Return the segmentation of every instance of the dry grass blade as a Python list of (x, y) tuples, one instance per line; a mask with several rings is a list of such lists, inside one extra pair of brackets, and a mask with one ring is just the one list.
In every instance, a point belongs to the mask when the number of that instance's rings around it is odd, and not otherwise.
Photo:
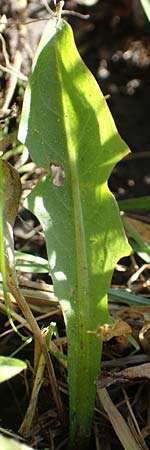
[(112, 425), (122, 445), (125, 450), (142, 450), (142, 448), (140, 444), (136, 441), (124, 419), (113, 403), (106, 389), (104, 387), (103, 389), (99, 389), (97, 390), (99, 399), (104, 409), (107, 414)]
[(123, 393), (126, 403), (127, 406), (129, 411), (128, 422), (129, 425), (131, 430), (132, 430), (132, 433), (135, 437), (140, 442), (143, 449), (144, 450), (148, 450), (148, 448), (143, 437), (137, 421), (130, 403), (129, 398), (125, 390), (126, 389), (122, 389)]
[(62, 419), (62, 405), (58, 390), (57, 384), (54, 371), (52, 362), (46, 346), (46, 343), (41, 334), (41, 331), (23, 295), (19, 288), (15, 267), (14, 247), (13, 236), (13, 227), (17, 212), (20, 198), (21, 194), (21, 185), (20, 181), (19, 176), (13, 167), (5, 161), (2, 161), (3, 167), (3, 177), (2, 182), (4, 209), (3, 213), (4, 231), (4, 238), (5, 258), (6, 262), (7, 282), (9, 288), (11, 292), (15, 298), (19, 308), (22, 312), (30, 327), (34, 336), (37, 341), (44, 356), (47, 366), (49, 377), (51, 389), (53, 397), (59, 415)]
[(39, 393), (41, 386), (43, 382), (43, 377), (45, 366), (45, 359), (43, 353), (41, 353), (39, 360), (39, 361), (33, 385), (32, 392), (29, 405), (22, 423), (19, 430), (19, 433), (24, 436), (31, 430), (32, 424), (33, 419), (35, 414), (38, 398)]

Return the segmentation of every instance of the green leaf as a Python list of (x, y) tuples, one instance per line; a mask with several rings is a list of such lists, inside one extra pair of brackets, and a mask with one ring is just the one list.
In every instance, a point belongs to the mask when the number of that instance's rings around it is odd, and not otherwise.
[[(144, 241), (142, 247), (140, 243), (140, 246), (139, 243), (134, 240), (135, 239), (129, 238), (129, 241), (132, 248), (138, 255), (141, 259), (142, 259), (147, 263), (149, 264), (150, 262), (150, 246), (146, 243), (148, 242)], [(144, 251), (143, 246), (144, 244), (144, 247), (148, 250), (149, 248), (149, 253), (148, 251)]]
[(150, 23), (150, 0), (140, 0), (142, 6), (147, 17), (147, 18), (149, 21)]
[(128, 222), (124, 216), (122, 216), (122, 221), (126, 230), (131, 238), (132, 238), (131, 241), (132, 246), (139, 255), (140, 253), (146, 256), (147, 254), (147, 262), (149, 262), (150, 254), (150, 246), (136, 230), (133, 226), (129, 223)]
[(127, 211), (140, 210), (150, 210), (150, 196), (143, 196), (145, 197), (140, 197), (133, 199), (122, 200), (118, 201), (118, 202), (120, 209), (121, 210), (127, 212)]
[(22, 272), (41, 273), (45, 273), (49, 272), (49, 267), (48, 262), (46, 259), (42, 258), (41, 257), (26, 253), (17, 251), (15, 251), (14, 254), (15, 254), (16, 262), (16, 269), (22, 271)]
[(21, 371), (26, 369), (27, 367), (26, 363), (18, 359), (9, 357), (0, 356), (0, 383), (4, 382), (4, 381), (8, 380), (13, 377), (20, 373)]
[(14, 439), (12, 439), (5, 437), (2, 435), (0, 435), (0, 448), (3, 450), (33, 450), (32, 448), (26, 445), (21, 442)]
[(83, 62), (76, 48), (71, 28), (65, 21), (61, 20), (58, 28), (54, 19), (49, 21), (36, 53), (25, 96), (19, 135), (19, 139), (27, 146), (34, 161), (47, 170), (48, 175), (43, 178), (27, 198), (26, 205), (40, 220), (45, 234), (50, 268), (53, 279), (55, 293), (61, 304), (65, 320), (68, 339), (68, 377), (70, 401), (70, 448), (82, 449), (88, 444), (95, 399), (95, 381), (99, 368), (102, 343), (88, 331), (94, 331), (99, 325), (110, 321), (107, 305), (107, 292), (116, 262), (123, 256), (129, 254), (130, 248), (125, 238), (117, 204), (107, 185), (108, 178), (114, 166), (129, 150), (118, 134), (105, 100), (94, 78)]
[(117, 301), (122, 303), (127, 304), (130, 306), (132, 305), (139, 306), (148, 306), (150, 305), (150, 301), (149, 298), (147, 298), (124, 291), (122, 291), (119, 289), (109, 288), (108, 292), (110, 297), (111, 298), (117, 300)]

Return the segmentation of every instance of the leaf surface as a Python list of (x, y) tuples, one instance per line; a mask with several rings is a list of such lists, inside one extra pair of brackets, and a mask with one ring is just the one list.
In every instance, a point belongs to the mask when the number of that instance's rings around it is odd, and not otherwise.
[(4, 382), (4, 381), (8, 380), (13, 377), (20, 373), (21, 371), (26, 369), (27, 367), (26, 363), (18, 359), (9, 357), (0, 356), (0, 383)]
[[(34, 449), (26, 445), (21, 442), (14, 439), (12, 439), (5, 437), (1, 434), (0, 435), (0, 448), (4, 450), (32, 450)], [(9, 435), (9, 432), (8, 433)]]
[(110, 321), (107, 306), (107, 292), (115, 265), (120, 257), (129, 254), (130, 248), (125, 238), (117, 204), (107, 185), (107, 181), (114, 166), (128, 151), (127, 147), (118, 134), (105, 100), (94, 78), (83, 62), (76, 48), (71, 28), (63, 19), (58, 28), (54, 19), (50, 21), (44, 33), (35, 56), (33, 66), (25, 96), (19, 134), (19, 138), (28, 148), (32, 157), (36, 164), (45, 168), (48, 174), (39, 183), (29, 196), (25, 205), (39, 218), (45, 234), (50, 268), (53, 279), (55, 293), (61, 304), (65, 319), (68, 338), (68, 353), (70, 397), (70, 415), (73, 444), (75, 431), (78, 427), (81, 449), (84, 445), (81, 436), (85, 430), (88, 437), (90, 428), (95, 396), (95, 387), (94, 383), (99, 367), (99, 359), (101, 347), (101, 343), (90, 331), (96, 330), (99, 325)]

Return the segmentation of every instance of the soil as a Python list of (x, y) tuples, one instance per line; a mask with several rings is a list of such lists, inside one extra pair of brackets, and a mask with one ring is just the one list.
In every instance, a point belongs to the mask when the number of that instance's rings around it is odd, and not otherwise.
[[(77, 45), (81, 55), (97, 80), (106, 98), (119, 132), (133, 152), (115, 167), (108, 184), (118, 200), (146, 196), (150, 196), (150, 128), (149, 124), (150, 110), (150, 25), (143, 12), (140, 2), (133, 2), (125, 0), (102, 0), (90, 6), (83, 0), (68, 0), (65, 5), (65, 9), (78, 11), (83, 14), (90, 14), (89, 20), (84, 20), (71, 16), (66, 16), (73, 28)], [(17, 11), (15, 6), (16, 2), (2, 0), (1, 13), (8, 17), (8, 23), (3, 32), (10, 61), (14, 63), (17, 48), (21, 51), (22, 57), (19, 69), (26, 77), (29, 73), (33, 54), (45, 24), (41, 22), (30, 23), (27, 27), (20, 25), (22, 21), (48, 16), (42, 2), (29, 0), (25, 9)], [(56, 450), (66, 448), (66, 434), (59, 423), (53, 403), (49, 396), (49, 388), (46, 373), (39, 397), (37, 419), (27, 440), (30, 445), (40, 450), (47, 448)], [(138, 433), (136, 426), (129, 412), (126, 395), (133, 406), (135, 416), (141, 431), (141, 448), (150, 448), (149, 417), (149, 399), (150, 393), (148, 381), (137, 381), (126, 386), (126, 390), (118, 384), (109, 388), (109, 392), (114, 403), (120, 406), (119, 410), (130, 424), (131, 429)], [(27, 407), (32, 378), (31, 371), (28, 376), (27, 380), (20, 376), (4, 384), (0, 390), (1, 399), (0, 414), (2, 427), (17, 433)], [(4, 111), (3, 106), (9, 87), (9, 74), (0, 69), (0, 131), (2, 138), (0, 142), (1, 150), (5, 153), (16, 145), (16, 131), (18, 127), (24, 88), (26, 84), (24, 80), (16, 85), (11, 98)], [(27, 252), (46, 257), (45, 243), (42, 231), (35, 217), (20, 208), (20, 218), (17, 219), (14, 234), (16, 248)], [(106, 415), (96, 408), (91, 445), (92, 450), (104, 449), (119, 450), (123, 449)], [(125, 358), (130, 355), (131, 349), (113, 339), (109, 345), (105, 344), (103, 354), (103, 362), (105, 370), (107, 365), (106, 361), (112, 360), (116, 357)], [(124, 289), (131, 273), (131, 260), (128, 258), (120, 262), (120, 269), (115, 271), (112, 283)], [(10, 333), (1, 338), (1, 354), (9, 355), (20, 346), (20, 339)], [(132, 211), (132, 217), (138, 218), (141, 224), (150, 222), (150, 212)], [(59, 372), (59, 387), (64, 397), (64, 402), (67, 406), (67, 391), (66, 380), (62, 370), (62, 379)], [(30, 349), (24, 349), (18, 354), (23, 359), (28, 359), (32, 367), (33, 348), (31, 344)], [(2, 333), (11, 327), (6, 323), (6, 317), (1, 312), (0, 323)], [(62, 317), (60, 315), (58, 321), (61, 335), (65, 335)], [(4, 51), (1, 43), (0, 65), (5, 65)], [(139, 353), (141, 358), (148, 357), (149, 350), (145, 352), (141, 347)], [(38, 232), (30, 240), (30, 233), (33, 227), (38, 227)], [(144, 262), (134, 255), (135, 262), (140, 268)], [(9, 161), (15, 165), (19, 157), (11, 155)], [(51, 278), (42, 274), (41, 279), (50, 284)], [(142, 325), (136, 319), (135, 332)], [(32, 184), (39, 175), (37, 170), (32, 178)], [(137, 294), (143, 293), (143, 288), (140, 284)], [(34, 274), (32, 281), (38, 280)], [(128, 367), (128, 363), (124, 363), (122, 367)], [(57, 373), (57, 366), (54, 358), (55, 369)], [(143, 445), (144, 436), (147, 447)], [(149, 289), (144, 292), (149, 296)], [(149, 279), (149, 271), (145, 278)], [(103, 444), (97, 443), (96, 439)]]

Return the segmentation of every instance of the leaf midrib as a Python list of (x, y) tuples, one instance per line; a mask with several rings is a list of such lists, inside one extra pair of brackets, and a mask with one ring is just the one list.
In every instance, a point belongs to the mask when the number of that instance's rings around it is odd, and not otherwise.
[[(87, 298), (89, 291), (88, 263), (86, 243), (84, 222), (82, 208), (80, 191), (80, 187), (76, 154), (76, 150), (71, 136), (72, 132), (70, 120), (68, 112), (66, 97), (68, 95), (65, 90), (65, 83), (63, 83), (63, 75), (61, 69), (59, 66), (59, 60), (56, 53), (57, 64), (58, 66), (58, 74), (60, 82), (62, 99), (62, 105), (63, 115), (65, 118), (64, 122), (64, 126), (66, 134), (66, 141), (67, 145), (66, 152), (68, 156), (68, 163), (70, 171), (71, 179), (71, 186), (73, 203), (73, 207), (75, 234), (76, 267), (77, 281), (77, 285), (78, 299), (74, 299), (77, 303), (78, 313), (82, 312), (81, 316), (84, 315), (83, 310), (86, 309), (86, 316), (89, 303)], [(82, 309), (80, 306), (80, 302), (82, 302)]]

